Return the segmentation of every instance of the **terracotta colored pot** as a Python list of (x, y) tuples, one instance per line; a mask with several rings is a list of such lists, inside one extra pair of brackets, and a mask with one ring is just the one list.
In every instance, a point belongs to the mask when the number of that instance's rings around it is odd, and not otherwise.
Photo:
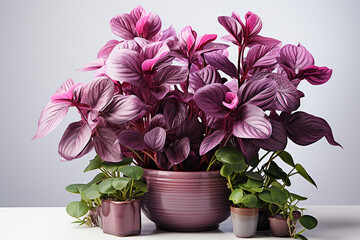
[(102, 218), (103, 232), (109, 234), (118, 236), (122, 236), (135, 235), (140, 234), (141, 230), (141, 215), (140, 206), (141, 204), (139, 199), (135, 200), (129, 201), (120, 201), (102, 200), (101, 215)]
[(259, 215), (259, 209), (257, 208), (239, 208), (232, 206), (230, 207), (231, 213), (232, 223), (233, 227), (233, 231), (236, 237), (243, 238), (252, 237), (254, 236), (256, 232)]
[(174, 231), (203, 231), (218, 228), (219, 224), (229, 217), (229, 210), (230, 202), (228, 198), (230, 192), (226, 186), (226, 180), (221, 176), (219, 171), (185, 172), (164, 171), (158, 170), (144, 169), (144, 178), (147, 180), (148, 192), (144, 195), (142, 205), (143, 211), (148, 218), (155, 223), (158, 228)]
[[(286, 237), (290, 236), (289, 232), (289, 228), (287, 224), (287, 219), (282, 217), (270, 217), (269, 219), (270, 229), (273, 235), (277, 237)], [(293, 227), (291, 228), (292, 232), (294, 230)]]
[(259, 208), (259, 215), (257, 227), (257, 231), (265, 231), (270, 229), (269, 222), (269, 217), (271, 217), (271, 214), (269, 209), (265, 208), (261, 208), (260, 210)]

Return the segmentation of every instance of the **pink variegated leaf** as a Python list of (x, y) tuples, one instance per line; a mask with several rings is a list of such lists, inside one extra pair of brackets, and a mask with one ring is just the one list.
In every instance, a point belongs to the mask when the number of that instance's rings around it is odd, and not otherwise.
[(144, 82), (141, 66), (141, 58), (140, 54), (132, 50), (115, 48), (111, 53), (108, 58), (106, 62), (106, 74), (112, 79), (121, 82), (127, 82), (136, 86), (143, 86)]
[(232, 36), (235, 44), (240, 46), (242, 44), (244, 35), (242, 27), (240, 23), (235, 19), (231, 17), (223, 16), (221, 16), (217, 18), (219, 22), (230, 34)]
[(109, 55), (115, 46), (120, 43), (119, 41), (115, 40), (111, 40), (107, 42), (99, 51), (97, 55), (97, 57), (98, 59)]
[(189, 156), (190, 150), (190, 142), (189, 138), (185, 137), (184, 138), (178, 139), (171, 144), (165, 151), (165, 153), (169, 161), (174, 165), (176, 165), (182, 162)]
[(201, 143), (199, 151), (199, 153), (201, 156), (205, 154), (214, 148), (222, 141), (226, 134), (226, 131), (219, 129), (221, 130), (217, 130), (210, 135), (205, 138), (204, 139)]
[(287, 136), (286, 131), (282, 123), (276, 120), (271, 119), (270, 121), (272, 126), (272, 132), (271, 136), (267, 139), (259, 139), (249, 140), (251, 143), (258, 147), (268, 151), (279, 151), (284, 150), (287, 144)]
[(164, 98), (169, 92), (171, 90), (169, 86), (165, 85), (159, 85), (161, 86), (156, 86), (151, 89), (151, 92), (154, 97), (158, 100), (160, 100)]
[(250, 49), (247, 55), (244, 68), (249, 71), (251, 68), (260, 67), (270, 67), (276, 64), (277, 62), (276, 57), (278, 56), (280, 49), (280, 44), (272, 46), (263, 45), (257, 44), (250, 48)]
[(136, 22), (134, 18), (131, 15), (127, 14), (121, 14), (112, 18), (110, 22), (111, 29), (114, 34), (126, 40), (130, 40), (135, 38), (136, 36), (137, 38), (136, 26)]
[(237, 78), (238, 72), (236, 66), (225, 56), (221, 54), (214, 52), (206, 54), (205, 55), (205, 61), (210, 65), (222, 71), (228, 75), (234, 78)]
[(156, 127), (144, 134), (144, 141), (147, 146), (156, 151), (163, 151), (166, 139), (166, 130), (160, 127)]
[(128, 121), (138, 119), (145, 115), (147, 110), (149, 110), (150, 107), (143, 103), (137, 96), (133, 95), (116, 95), (113, 100), (106, 108), (103, 112), (103, 116), (108, 123), (118, 125), (128, 122)]
[(310, 66), (305, 68), (299, 71), (299, 78), (304, 79), (305, 79), (310, 83), (314, 85), (320, 85), (325, 83), (330, 79), (332, 74), (332, 70), (326, 67), (319, 67), (312, 65)]
[(91, 138), (92, 132), (91, 127), (86, 123), (80, 121), (69, 124), (68, 128), (65, 131), (60, 141), (58, 151), (61, 156), (65, 159), (69, 161), (73, 159), (78, 158), (84, 150), (88, 145)]
[(127, 147), (130, 147), (131, 149), (138, 150), (142, 150), (146, 148), (146, 146), (144, 142), (144, 136), (140, 133), (139, 132), (132, 129), (127, 129), (123, 131), (122, 131), (118, 134), (119, 142)]
[(160, 41), (165, 40), (171, 38), (176, 38), (177, 36), (175, 28), (171, 25), (168, 29), (164, 30), (161, 38)]
[(74, 86), (74, 83), (72, 79), (67, 79), (55, 93), (55, 94), (65, 92), (67, 92), (70, 88)]
[(195, 44), (197, 36), (196, 32), (189, 26), (185, 26), (180, 32), (179, 34), (179, 38), (180, 44), (185, 47), (186, 47), (187, 51), (191, 51), (193, 48)]
[(84, 99), (85, 103), (92, 107), (93, 112), (94, 111), (102, 111), (112, 99), (114, 95), (114, 85), (113, 81), (108, 78), (105, 77), (101, 77), (93, 80), (86, 86)]
[(164, 116), (168, 130), (176, 128), (186, 119), (188, 111), (188, 109), (187, 105), (179, 101), (174, 98), (171, 98), (166, 101), (164, 105)]
[(252, 37), (247, 39), (246, 41), (246, 45), (249, 47), (251, 47), (257, 44), (265, 45), (270, 47), (276, 45), (280, 44), (282, 42), (278, 40), (273, 38), (265, 37), (258, 35)]
[(236, 146), (240, 146), (239, 147), (245, 158), (245, 162), (248, 164), (249, 164), (251, 159), (255, 157), (255, 158), (259, 158), (258, 157), (259, 148), (253, 144), (252, 144), (251, 140), (247, 139), (238, 139), (238, 138), (234, 141), (238, 141), (237, 142)]
[(195, 44), (195, 48), (196, 50), (200, 50), (204, 48), (205, 46), (213, 41), (217, 38), (217, 35), (215, 34), (206, 34), (197, 38)]
[(299, 71), (309, 66), (314, 65), (314, 58), (306, 48), (300, 44), (296, 46), (289, 44), (281, 48), (280, 55), (278, 59), (278, 61), (281, 66), (285, 67), (285, 70), (289, 69), (290, 70), (296, 75), (300, 72)]
[(283, 113), (279, 116), (281, 117), (288, 136), (293, 142), (299, 145), (304, 146), (309, 145), (319, 140), (324, 137), (326, 138), (329, 144), (336, 146), (342, 146), (335, 141), (331, 128), (327, 122), (323, 119), (304, 112), (299, 111), (290, 115), (290, 114)]
[(143, 16), (137, 21), (136, 25), (136, 29), (139, 35), (146, 39), (150, 39), (156, 35), (161, 29), (161, 25), (162, 25), (161, 21), (158, 15), (150, 13), (150, 14)]
[(182, 66), (178, 66), (170, 65), (172, 66), (168, 66), (161, 69), (155, 74), (154, 79), (154, 84), (158, 86), (164, 84), (174, 85), (175, 84), (180, 84), (184, 82), (187, 78), (188, 74), (188, 69)]
[(118, 137), (116, 135), (111, 129), (104, 127), (100, 126), (102, 127), (98, 127), (94, 135), (93, 140), (94, 147), (96, 152), (103, 161), (110, 162), (120, 162), (123, 158)]
[(265, 77), (261, 77), (261, 78), (247, 81), (240, 87), (239, 94), (240, 99), (242, 104), (249, 103), (257, 106), (264, 110), (270, 109), (273, 105), (277, 92), (277, 86), (275, 81), (271, 79)]
[(233, 135), (239, 138), (258, 139), (266, 139), (271, 136), (272, 130), (271, 124), (267, 117), (262, 109), (254, 105), (248, 104), (244, 104), (246, 105), (242, 105), (238, 112), (237, 116), (239, 116), (235, 121), (233, 127), (233, 132), (232, 130)]
[(42, 112), (40, 116), (40, 118), (38, 122), (38, 128), (36, 133), (33, 139), (35, 139), (43, 137), (47, 135), (55, 129), (65, 117), (67, 113), (70, 106), (68, 103), (55, 103), (49, 102), (45, 107)]
[(131, 15), (135, 20), (136, 21), (137, 21), (142, 17), (146, 15), (146, 13), (145, 9), (141, 6), (139, 6), (135, 7), (130, 13), (130, 17)]
[(198, 107), (204, 112), (208, 115), (214, 117), (219, 118), (225, 118), (230, 111), (227, 107), (226, 108), (223, 104), (227, 92), (231, 92), (227, 87), (219, 83), (212, 83), (214, 84), (207, 85), (197, 90), (193, 98)]
[(189, 77), (189, 81), (190, 85), (189, 88), (192, 93), (194, 93), (200, 88), (206, 85), (213, 83), (221, 83), (221, 80), (220, 75), (216, 70), (215, 68), (209, 65), (204, 68), (198, 71), (192, 72)]
[(259, 16), (249, 11), (245, 16), (245, 22), (247, 34), (246, 33), (247, 37), (252, 37), (256, 35), (261, 31), (262, 27), (262, 22)]
[(87, 64), (79, 69), (77, 70), (80, 71), (91, 71), (99, 69), (104, 66), (107, 58), (107, 56), (103, 56), (105, 57), (101, 57)]
[(225, 83), (224, 85), (230, 89), (233, 93), (238, 93), (239, 87), (238, 80), (236, 79), (232, 79), (234, 80), (231, 80)]
[(165, 118), (163, 114), (157, 114), (151, 119), (150, 124), (150, 129), (152, 129), (156, 127), (160, 127), (165, 129), (166, 127), (166, 122)]

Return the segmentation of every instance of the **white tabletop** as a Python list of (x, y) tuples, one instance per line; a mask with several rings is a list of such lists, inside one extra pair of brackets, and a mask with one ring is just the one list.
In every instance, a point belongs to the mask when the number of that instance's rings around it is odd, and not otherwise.
[[(14, 207), (8, 208), (0, 208), (0, 240), (69, 240), (74, 239), (79, 240), (118, 239), (120, 238), (110, 235), (104, 234), (100, 228), (94, 227), (79, 226), (71, 223), (74, 219), (68, 216), (64, 207), (28, 207), (24, 208)], [(315, 216), (319, 222), (318, 228), (304, 233), (309, 239), (338, 240), (336, 239), (353, 240), (360, 240), (360, 206), (346, 206), (341, 205), (337, 206), (308, 206), (306, 213)], [(239, 239), (233, 235), (230, 218), (221, 224), (218, 230), (194, 233), (183, 233), (169, 232), (156, 229), (155, 225), (142, 215), (142, 235), (126, 237), (128, 239), (149, 239), (179, 239), (216, 240)], [(269, 232), (264, 232), (253, 237), (256, 239), (282, 239), (273, 237)]]

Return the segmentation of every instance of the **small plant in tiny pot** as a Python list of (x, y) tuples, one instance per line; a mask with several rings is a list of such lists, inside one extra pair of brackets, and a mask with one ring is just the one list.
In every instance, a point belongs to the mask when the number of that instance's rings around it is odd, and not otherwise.
[[(89, 163), (85, 170), (85, 172), (97, 169), (101, 171), (91, 182), (83, 186), (75, 185), (70, 185), (71, 188), (77, 187), (81, 187), (80, 193), (82, 198), (82, 202), (73, 202), (68, 205), (67, 210), (70, 215), (74, 216), (85, 212), (86, 208), (90, 209), (96, 207), (101, 207), (100, 216), (101, 218), (103, 231), (112, 235), (123, 236), (139, 234), (141, 229), (140, 206), (140, 200), (137, 198), (143, 195), (148, 190), (143, 178), (143, 169), (138, 166), (128, 166), (132, 163), (132, 158), (126, 158), (120, 163), (104, 163), (98, 155)], [(80, 213), (75, 211), (83, 211)]]
[[(297, 206), (299, 202), (307, 199), (307, 198), (288, 191), (287, 189), (291, 184), (290, 177), (298, 174), (316, 187), (316, 184), (301, 164), (295, 164), (290, 154), (284, 150), (279, 152), (274, 152), (264, 166), (263, 170), (265, 174), (264, 190), (259, 194), (259, 198), (264, 202), (268, 203), (269, 209), (271, 213), (272, 217), (269, 218), (270, 225), (270, 229), (275, 236), (289, 236), (300, 239), (308, 239), (301, 234), (307, 229), (314, 229), (317, 225), (317, 220), (312, 216), (302, 214), (305, 209)], [(286, 173), (274, 161), (277, 156), (293, 168), (288, 173)], [(298, 219), (300, 224), (305, 228), (297, 233), (295, 230), (295, 225)]]
[(256, 168), (256, 164), (252, 166), (245, 163), (243, 154), (235, 148), (231, 146), (226, 146), (216, 151), (214, 161), (215, 159), (221, 163), (222, 163), (220, 174), (227, 179), (228, 188), (232, 191), (228, 199), (234, 203), (230, 206), (234, 234), (238, 237), (252, 237), (255, 235), (258, 221), (259, 209), (262, 205), (261, 201), (257, 195), (263, 191), (264, 180), (261, 174), (252, 170)]

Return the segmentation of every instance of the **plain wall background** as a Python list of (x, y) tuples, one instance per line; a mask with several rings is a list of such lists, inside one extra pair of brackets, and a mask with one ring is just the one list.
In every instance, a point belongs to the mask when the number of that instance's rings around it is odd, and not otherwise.
[[(77, 198), (63, 189), (70, 183), (88, 182), (94, 173), (81, 173), (94, 154), (69, 162), (62, 162), (57, 152), (58, 143), (68, 123), (79, 120), (78, 114), (72, 109), (66, 119), (56, 130), (46, 137), (35, 141), (30, 141), (36, 131), (39, 115), (53, 93), (67, 78), (73, 78), (75, 82), (86, 82), (92, 79), (92, 73), (83, 73), (74, 71), (96, 58), (97, 51), (110, 39), (118, 39), (109, 29), (109, 20), (117, 14), (128, 12), (139, 4), (149, 12), (157, 13), (163, 21), (163, 30), (172, 23), (178, 33), (185, 25), (191, 25), (199, 34), (216, 33), (220, 37), (226, 35), (225, 31), (217, 21), (217, 16), (230, 15), (233, 10), (243, 16), (250, 10), (258, 14), (263, 19), (263, 29), (261, 35), (277, 38), (285, 44), (289, 43), (293, 44), (302, 43), (313, 55), (317, 65), (333, 68), (333, 75), (329, 82), (320, 86), (313, 86), (304, 81), (299, 87), (307, 96), (301, 100), (301, 110), (325, 118), (331, 126), (336, 140), (342, 144), (344, 149), (331, 146), (323, 139), (310, 146), (302, 147), (289, 143), (287, 150), (292, 153), (295, 160), (303, 165), (318, 184), (318, 190), (303, 180), (293, 181), (293, 191), (309, 197), (306, 204), (360, 204), (359, 175), (360, 164), (358, 158), (359, 119), (360, 115), (359, 100), (360, 81), (358, 75), (359, 67), (360, 17), (358, 13), (360, 2), (356, 1), (238, 1), (196, 1), (192, 0), (172, 1), (125, 1), (65, 0), (61, 1), (49, 0), (39, 0), (25, 1), (2, 1), (0, 12), (0, 23), (1, 35), (0, 54), (1, 82), (0, 107), (1, 112), (0, 123), (0, 206), (65, 206), (68, 202)], [(232, 49), (229, 53), (234, 57), (236, 50)]]

